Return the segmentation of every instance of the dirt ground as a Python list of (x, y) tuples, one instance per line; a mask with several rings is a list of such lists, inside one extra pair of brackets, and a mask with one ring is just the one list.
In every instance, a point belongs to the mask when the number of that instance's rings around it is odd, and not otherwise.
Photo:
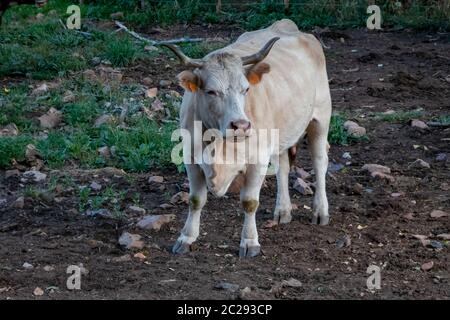
[[(450, 43), (448, 34), (415, 33), (407, 30), (378, 32), (351, 30), (332, 32), (317, 30), (325, 46), (334, 109), (357, 121), (367, 129), (369, 139), (346, 146), (331, 145), (330, 162), (345, 164), (343, 169), (330, 175), (326, 181), (332, 219), (328, 226), (310, 225), (312, 196), (303, 196), (291, 188), (292, 201), (297, 205), (291, 224), (268, 228), (264, 227), (274, 207), (276, 187), (274, 177), (269, 177), (263, 189), (257, 219), (262, 255), (251, 260), (239, 260), (238, 254), (243, 215), (240, 209), (238, 196), (232, 195), (220, 199), (210, 196), (202, 215), (201, 234), (191, 253), (181, 256), (173, 256), (169, 250), (179, 234), (187, 214), (187, 205), (183, 203), (167, 210), (158, 207), (179, 191), (187, 191), (185, 175), (170, 171), (123, 175), (113, 170), (83, 171), (72, 168), (65, 170), (45, 172), (51, 176), (72, 176), (80, 186), (94, 181), (126, 190), (124, 209), (132, 203), (132, 195), (138, 191), (143, 199), (140, 206), (152, 214), (173, 213), (177, 218), (157, 232), (140, 230), (134, 226), (140, 216), (131, 213), (123, 220), (87, 217), (79, 213), (76, 192), (70, 189), (60, 190), (58, 196), (63, 198), (63, 202), (48, 202), (26, 198), (24, 209), (13, 209), (9, 206), (23, 189), (17, 177), (7, 178), (0, 171), (0, 196), (8, 201), (0, 209), (0, 299), (235, 299), (239, 298), (284, 299), (448, 299), (450, 293), (448, 241), (436, 236), (450, 233), (450, 217), (433, 218), (429, 215), (434, 209), (450, 213), (450, 160), (436, 161), (436, 155), (442, 153), (450, 154), (450, 128), (434, 126), (427, 130), (420, 130), (409, 125), (381, 121), (370, 114), (389, 110), (408, 111), (423, 107), (425, 121), (450, 112)], [(172, 77), (181, 70), (176, 61), (161, 57), (154, 65), (137, 67), (126, 72), (130, 82), (144, 75), (159, 79)], [(133, 257), (134, 252), (120, 248), (118, 238), (124, 230), (143, 236), (145, 262)], [(67, 266), (81, 263), (89, 271), (82, 275), (82, 290), (66, 290)], [(366, 163), (376, 163), (391, 167), (394, 182), (375, 179), (360, 169)], [(376, 265), (381, 267), (381, 289), (371, 292), (366, 287), (368, 265)], [(222, 280), (252, 291), (242, 296), (239, 291), (215, 289)], [(311, 170), (309, 155), (303, 145), (296, 162), (297, 166)], [(242, 31), (231, 28), (227, 30), (207, 30), (208, 34), (234, 38)], [(147, 183), (148, 176), (161, 174), (166, 178), (161, 188)], [(409, 167), (410, 163), (420, 158), (431, 164), (429, 169)], [(191, 27), (186, 33), (193, 36), (206, 34), (202, 27)], [(426, 235), (434, 246), (425, 246), (412, 235)], [(299, 280), (302, 286), (281, 286), (281, 282), (291, 278)], [(184, 27), (171, 29), (170, 35), (184, 34)], [(46, 291), (39, 298), (33, 295), (36, 286)], [(434, 266), (428, 271), (422, 270), (422, 265), (432, 261)], [(167, 37), (167, 33), (158, 29), (152, 36)], [(116, 261), (125, 254), (131, 254), (130, 261)], [(350, 152), (351, 159), (342, 159), (343, 152)], [(343, 245), (342, 238), (347, 235), (351, 241)], [(32, 269), (22, 268), (25, 262), (32, 264)], [(163, 69), (159, 66), (168, 62), (170, 67)]]

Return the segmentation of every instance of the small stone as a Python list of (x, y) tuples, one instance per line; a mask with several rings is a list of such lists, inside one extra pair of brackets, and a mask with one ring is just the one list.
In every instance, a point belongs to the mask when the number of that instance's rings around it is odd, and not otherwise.
[(147, 86), (151, 86), (153, 83), (153, 79), (149, 77), (146, 77), (142, 79), (142, 83)]
[(365, 164), (362, 168), (363, 171), (367, 171), (371, 173), (374, 172), (379, 172), (387, 174), (390, 174), (391, 172), (390, 168), (382, 165), (376, 164)]
[(235, 292), (239, 290), (239, 285), (227, 282), (220, 282), (215, 285), (214, 289), (218, 290), (222, 290), (231, 292)]
[(19, 197), (12, 203), (12, 207), (18, 209), (22, 209), (24, 206), (24, 197), (22, 196), (20, 197)]
[(143, 229), (159, 231), (163, 225), (171, 222), (175, 219), (175, 215), (173, 214), (165, 214), (161, 215), (150, 215), (146, 216), (137, 223), (137, 226)]
[(34, 161), (39, 157), (40, 157), (39, 153), (36, 147), (32, 144), (28, 144), (26, 147), (25, 154), (25, 156), (28, 162), (30, 162)]
[(152, 98), (156, 97), (158, 92), (158, 88), (154, 87), (155, 88), (147, 89), (145, 92), (145, 97), (148, 98)]
[(134, 257), (135, 258), (139, 259), (140, 260), (145, 260), (147, 257), (141, 252), (139, 252), (135, 254)]
[(90, 81), (97, 81), (97, 76), (94, 70), (90, 69), (85, 70), (83, 73), (82, 72), (84, 78)]
[(161, 80), (159, 83), (160, 86), (164, 88), (165, 87), (169, 87), (172, 83), (171, 81), (167, 80)]
[(385, 179), (393, 183), (394, 179), (395, 178), (390, 175), (389, 175), (391, 171), (388, 167), (376, 164), (365, 164), (362, 168), (363, 171), (368, 171), (371, 175), (374, 178)]
[(449, 191), (450, 189), (450, 184), (445, 182), (440, 185), (440, 189), (444, 191)]
[(76, 98), (73, 92), (69, 90), (65, 92), (63, 98), (62, 97), (62, 102), (65, 103), (73, 102), (75, 99)]
[(3, 127), (0, 127), (0, 137), (9, 136), (16, 136), (19, 134), (19, 130), (15, 124), (13, 123), (11, 123)]
[(300, 178), (304, 180), (306, 180), (310, 178), (311, 176), (311, 174), (303, 169), (304, 168), (294, 167), (293, 168), (293, 169), (295, 176)]
[(354, 137), (361, 137), (365, 135), (366, 135), (366, 129), (355, 122), (351, 121), (347, 121), (343, 124), (344, 130), (345, 128), (348, 133), (348, 134)]
[(144, 243), (140, 240), (141, 236), (137, 234), (132, 234), (127, 232), (123, 232), (119, 239), (119, 244), (124, 247), (128, 249), (141, 249), (144, 247)]
[(247, 287), (246, 287), (240, 291), (239, 297), (244, 300), (249, 299), (247, 298), (251, 298), (252, 292), (251, 288)]
[(16, 169), (11, 169), (13, 170), (9, 170), (5, 171), (5, 178), (8, 179), (12, 177), (18, 177), (20, 175), (20, 171)]
[(434, 263), (435, 262), (432, 261), (422, 264), (421, 269), (424, 271), (428, 271), (432, 269), (434, 265)]
[(263, 228), (272, 228), (276, 226), (278, 226), (278, 222), (274, 220), (267, 220), (266, 223), (265, 222)]
[(100, 191), (102, 188), (102, 186), (98, 183), (94, 181), (94, 182), (91, 183), (89, 187), (93, 190), (96, 191)]
[(43, 93), (45, 93), (49, 90), (49, 86), (45, 83), (42, 84), (35, 88), (32, 92), (33, 95), (39, 95)]
[(93, 57), (91, 60), (91, 64), (95, 66), (99, 65), (101, 62), (101, 58), (99, 57)]
[(157, 98), (151, 103), (151, 111), (156, 112), (164, 110), (164, 103), (162, 101)]
[(119, 257), (116, 257), (112, 258), (111, 262), (116, 262), (118, 263), (131, 261), (131, 256), (130, 254), (126, 254)]
[(409, 212), (411, 213), (404, 214), (403, 217), (408, 220), (413, 220), (414, 218), (414, 217), (413, 213)]
[(330, 162), (328, 166), (328, 172), (334, 173), (337, 172), (341, 171), (345, 166), (343, 164), (339, 163)]
[(146, 212), (146, 210), (137, 206), (130, 206), (128, 209), (129, 212), (131, 213), (144, 215)]
[(301, 287), (302, 285), (302, 284), (299, 280), (292, 278), (288, 279), (290, 280), (283, 280), (281, 284), (283, 285), (281, 286), (296, 287)]
[(344, 152), (342, 156), (343, 159), (351, 159), (351, 156), (349, 152)]
[(427, 124), (424, 122), (420, 120), (414, 119), (410, 122), (411, 127), (412, 127), (424, 130), (429, 128)]
[(430, 213), (430, 217), (434, 218), (438, 218), (445, 217), (449, 216), (449, 214), (441, 210), (434, 210)]
[(183, 203), (188, 204), (189, 202), (189, 195), (187, 192), (181, 191), (180, 191), (172, 197), (170, 201), (172, 204)]
[(49, 129), (57, 127), (61, 122), (62, 120), (62, 113), (54, 108), (50, 108), (48, 112), (37, 119), (40, 121), (40, 126), (43, 128)]
[(435, 160), (439, 162), (443, 162), (447, 161), (448, 157), (449, 156), (445, 153), (440, 153), (436, 155), (436, 159)]
[(50, 272), (55, 270), (55, 268), (53, 266), (47, 265), (43, 267), (43, 270), (47, 272)]
[(359, 183), (355, 183), (352, 189), (352, 191), (354, 194), (361, 195), (363, 193), (364, 189), (363, 185), (362, 185)]
[(425, 161), (421, 159), (418, 159), (412, 163), (407, 167), (410, 168), (419, 168), (430, 169), (430, 164)]
[(109, 147), (108, 146), (104, 146), (99, 148), (98, 147), (97, 151), (101, 156), (107, 159), (111, 157), (111, 151)]
[(148, 182), (152, 184), (153, 183), (158, 183), (156, 184), (163, 183), (164, 179), (162, 176), (151, 176), (150, 178), (149, 176)]
[(92, 210), (87, 210), (85, 214), (88, 216), (96, 218), (97, 217), (109, 219), (112, 219), (113, 217), (112, 213), (107, 209), (101, 208), (102, 209)]
[(397, 192), (395, 193), (391, 193), (391, 197), (396, 198), (403, 196), (405, 194), (402, 192)]
[(45, 15), (42, 13), (38, 13), (36, 16), (36, 20), (40, 20), (44, 19)]
[(37, 296), (41, 296), (45, 293), (44, 292), (40, 287), (36, 287), (34, 291), (33, 292), (34, 295)]
[(162, 204), (159, 206), (161, 209), (170, 209), (174, 207), (174, 205), (166, 203)]
[(30, 170), (32, 171), (27, 171), (23, 173), (23, 177), (27, 180), (30, 180), (36, 182), (40, 182), (45, 180), (47, 176), (47, 175), (36, 170)]
[(429, 244), (429, 245), (435, 249), (442, 249), (444, 247), (442, 243), (438, 241), (434, 240), (431, 240)]
[(95, 120), (94, 127), (98, 128), (99, 127), (105, 124), (108, 124), (113, 122), (114, 118), (113, 116), (107, 114), (103, 114), (105, 115), (102, 115)]
[(343, 237), (336, 240), (336, 246), (339, 248), (347, 247), (351, 245), (351, 239), (349, 235), (344, 235)]
[(33, 265), (27, 262), (25, 262), (22, 267), (25, 269), (33, 269), (34, 267)]
[(87, 243), (91, 248), (96, 249), (94, 248), (99, 248), (104, 246), (104, 243), (102, 241), (94, 239), (89, 239), (88, 241), (87, 239)]
[(144, 47), (144, 51), (151, 52), (160, 50), (156, 47), (151, 45), (147, 45)]
[(304, 195), (313, 195), (314, 193), (309, 184), (304, 181), (303, 179), (299, 178), (297, 178), (294, 183), (293, 188), (300, 193)]

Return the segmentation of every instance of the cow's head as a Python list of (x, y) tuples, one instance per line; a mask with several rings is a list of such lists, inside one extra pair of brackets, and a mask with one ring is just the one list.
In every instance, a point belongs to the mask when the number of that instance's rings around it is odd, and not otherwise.
[(181, 50), (175, 45), (165, 45), (175, 53), (184, 65), (191, 69), (181, 72), (178, 76), (179, 83), (185, 90), (193, 93), (199, 116), (204, 125), (208, 129), (212, 128), (219, 129), (224, 136), (249, 136), (252, 124), (244, 111), (245, 103), (245, 97), (251, 86), (260, 82), (264, 73), (270, 72), (270, 66), (262, 61), (268, 54), (274, 44), (279, 38), (277, 37), (270, 40), (257, 52), (249, 56), (242, 57), (226, 52), (214, 52), (201, 59), (192, 59), (183, 54)]

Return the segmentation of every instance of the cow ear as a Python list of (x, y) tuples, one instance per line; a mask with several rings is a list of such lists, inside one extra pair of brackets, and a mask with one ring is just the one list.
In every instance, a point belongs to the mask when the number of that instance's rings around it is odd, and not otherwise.
[(177, 76), (180, 86), (181, 86), (186, 90), (193, 92), (196, 92), (201, 86), (201, 80), (199, 76), (190, 71), (187, 70), (182, 72)]
[(270, 71), (270, 65), (266, 63), (262, 62), (260, 62), (250, 67), (246, 72), (246, 76), (249, 83), (253, 85), (257, 84), (261, 81), (263, 74), (271, 72)]

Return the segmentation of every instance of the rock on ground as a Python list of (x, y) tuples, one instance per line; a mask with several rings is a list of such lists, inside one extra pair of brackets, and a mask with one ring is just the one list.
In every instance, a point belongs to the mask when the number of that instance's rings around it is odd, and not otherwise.
[(173, 214), (165, 214), (161, 215), (150, 215), (146, 216), (137, 223), (137, 226), (143, 229), (150, 230), (154, 230), (159, 231), (164, 224), (169, 223), (175, 219), (175, 215)]
[(119, 244), (124, 247), (128, 249), (141, 249), (145, 246), (144, 245), (143, 241), (141, 241), (141, 236), (137, 234), (132, 234), (127, 232), (123, 232), (119, 239)]

